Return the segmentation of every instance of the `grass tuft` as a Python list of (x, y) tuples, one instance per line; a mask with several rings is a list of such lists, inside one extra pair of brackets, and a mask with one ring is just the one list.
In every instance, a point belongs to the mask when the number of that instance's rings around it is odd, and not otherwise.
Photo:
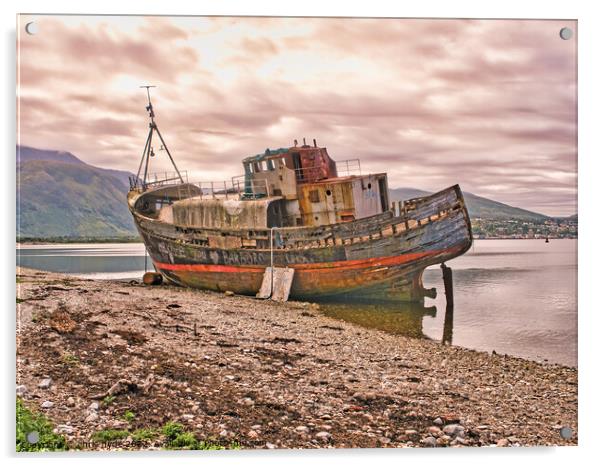
[[(69, 449), (63, 436), (53, 433), (53, 427), (49, 420), (42, 414), (33, 412), (26, 408), (21, 399), (16, 399), (16, 452), (23, 452), (58, 451), (63, 451)], [(33, 432), (37, 433), (38, 439), (36, 443), (31, 443), (26, 437)]]

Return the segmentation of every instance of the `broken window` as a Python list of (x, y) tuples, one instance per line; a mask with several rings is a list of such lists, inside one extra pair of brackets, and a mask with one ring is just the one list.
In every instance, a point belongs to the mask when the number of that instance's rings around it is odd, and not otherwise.
[(316, 203), (320, 202), (320, 199), (318, 190), (313, 190), (309, 191), (309, 199), (312, 203)]

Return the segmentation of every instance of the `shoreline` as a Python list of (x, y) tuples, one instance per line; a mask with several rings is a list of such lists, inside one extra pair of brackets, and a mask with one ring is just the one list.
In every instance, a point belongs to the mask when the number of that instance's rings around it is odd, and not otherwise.
[[(577, 368), (545, 364), (515, 357), (490, 354), (366, 328), (322, 315), (315, 304), (296, 302), (281, 303), (170, 286), (146, 287), (121, 281), (93, 280), (17, 267), (17, 382), (25, 405), (44, 413), (72, 445), (86, 445), (93, 433), (114, 428), (130, 433), (142, 429), (158, 429), (170, 420), (181, 423), (200, 440), (209, 440), (226, 445), (236, 442), (243, 448), (285, 448), (447, 446), (577, 445)], [(108, 448), (151, 449), (161, 448), (160, 438), (136, 445), (129, 436)], [(565, 425), (574, 431), (572, 439), (562, 439), (558, 431)], [(113, 398), (108, 404), (98, 397), (115, 387)], [(48, 388), (38, 387), (45, 379), (52, 379)], [(124, 420), (126, 410), (134, 414), (134, 419)]]

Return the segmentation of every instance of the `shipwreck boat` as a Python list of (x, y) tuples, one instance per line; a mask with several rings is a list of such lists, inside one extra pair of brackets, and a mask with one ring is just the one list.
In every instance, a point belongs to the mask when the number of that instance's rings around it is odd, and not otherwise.
[[(435, 292), (423, 288), (422, 275), (426, 267), (447, 261), (467, 251), (472, 243), (471, 225), (461, 190), (457, 184), (432, 195), (391, 203), (386, 173), (362, 174), (359, 160), (334, 161), (325, 147), (295, 141), (292, 146), (263, 152), (243, 159), (244, 174), (221, 182), (188, 182), (187, 173), (178, 169), (157, 126), (149, 94), (150, 129), (137, 175), (131, 177), (128, 205), (156, 271), (169, 281), (184, 286), (268, 297), (277, 293), (294, 299), (313, 300), (329, 297), (419, 301)], [(148, 170), (150, 159), (154, 156), (153, 137), (156, 133), (176, 172), (150, 176)], [(280, 278), (286, 284), (283, 292), (274, 285), (279, 271), (284, 271)]]

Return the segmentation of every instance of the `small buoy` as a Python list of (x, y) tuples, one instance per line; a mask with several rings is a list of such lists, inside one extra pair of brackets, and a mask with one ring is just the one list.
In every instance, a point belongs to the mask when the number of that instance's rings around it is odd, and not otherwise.
[(159, 285), (163, 282), (163, 278), (161, 274), (156, 272), (148, 272), (144, 274), (143, 279), (143, 283), (146, 285)]

